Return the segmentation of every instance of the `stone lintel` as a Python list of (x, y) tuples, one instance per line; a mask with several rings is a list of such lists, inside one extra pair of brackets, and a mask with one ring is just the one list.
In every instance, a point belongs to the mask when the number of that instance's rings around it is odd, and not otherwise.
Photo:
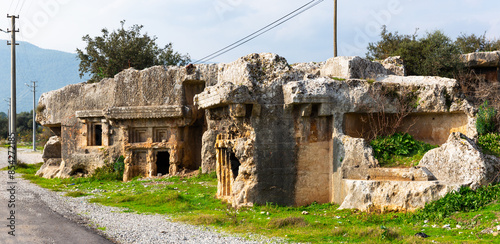
[(81, 119), (88, 118), (95, 118), (104, 117), (104, 115), (103, 110), (86, 110), (82, 111), (76, 111), (75, 113), (76, 117)]
[(176, 118), (191, 117), (190, 112), (193, 110), (189, 106), (174, 105), (170, 106), (146, 106), (124, 107), (113, 107), (106, 110), (105, 114), (108, 119), (149, 119), (172, 118)]

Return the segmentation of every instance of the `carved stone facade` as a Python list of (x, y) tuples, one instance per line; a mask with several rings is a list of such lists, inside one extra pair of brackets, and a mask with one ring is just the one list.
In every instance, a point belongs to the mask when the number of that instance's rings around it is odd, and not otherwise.
[[(284, 58), (273, 54), (251, 54), (228, 64), (196, 65), (187, 67), (155, 67), (140, 71), (130, 69), (100, 83), (73, 85), (42, 95), (39, 104), (46, 109), (37, 115), (37, 121), (52, 128), (60, 138), (62, 149), (59, 176), (71, 176), (78, 172), (86, 174), (123, 154), (126, 166), (124, 180), (138, 176), (149, 177), (176, 173), (183, 169), (202, 169), (204, 173), (216, 171), (218, 179), (217, 197), (228, 201), (237, 207), (270, 202), (285, 205), (305, 205), (315, 202), (323, 203), (332, 202), (363, 209), (386, 208), (401, 210), (413, 210), (459, 186), (461, 182), (440, 182), (427, 168), (401, 169), (381, 169), (365, 139), (374, 129), (368, 118), (380, 117), (389, 120), (401, 113), (402, 103), (401, 97), (411, 96), (411, 106), (405, 107), (406, 115), (397, 130), (411, 133), (416, 138), (435, 144), (444, 144), (451, 133), (457, 132), (471, 138), (476, 137), (474, 110), (459, 93), (456, 80), (434, 77), (410, 77), (394, 76), (380, 64), (355, 57), (339, 57), (320, 63), (289, 65)], [(403, 187), (395, 196), (417, 198), (418, 194), (405, 194), (410, 189), (430, 191), (429, 196), (419, 202), (414, 199), (388, 199), (389, 203), (373, 202), (369, 205), (353, 202), (361, 199), (357, 192), (404, 183), (412, 187)], [(384, 199), (380, 194), (388, 193), (382, 189), (362, 196), (373, 199)], [(379, 91), (386, 91), (382, 97)]]

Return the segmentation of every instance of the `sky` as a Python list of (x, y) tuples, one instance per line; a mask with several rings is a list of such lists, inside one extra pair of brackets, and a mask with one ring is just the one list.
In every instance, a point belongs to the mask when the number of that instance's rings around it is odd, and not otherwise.
[[(88, 34), (92, 37), (100, 35), (102, 27), (111, 30), (119, 28), (121, 20), (126, 20), (125, 28), (135, 24), (144, 25), (143, 30), (152, 36), (157, 36), (157, 44), (163, 46), (171, 42), (175, 50), (183, 54), (188, 53), (193, 60), (197, 60), (230, 44), (261, 28), (312, 0), (112, 0), (0, 0), (0, 25), (0, 29), (10, 29), (10, 20), (6, 18), (7, 14), (20, 16), (18, 40), (27, 41), (42, 48), (59, 50), (74, 53), (77, 48), (83, 49), (86, 44), (81, 38)], [(500, 0), (358, 0), (354, 1), (338, 0), (338, 39), (340, 56), (365, 56), (368, 43), (378, 41), (382, 25), (386, 25), (389, 31), (424, 36), (428, 31), (440, 30), (453, 39), (462, 33), (481, 35), (485, 33), (488, 38), (500, 38)], [(333, 0), (325, 0), (316, 6), (265, 34), (211, 61), (214, 62), (231, 62), (250, 53), (272, 52), (285, 57), (289, 63), (323, 61), (333, 56)], [(0, 33), (0, 39), (9, 39), (9, 34)]]

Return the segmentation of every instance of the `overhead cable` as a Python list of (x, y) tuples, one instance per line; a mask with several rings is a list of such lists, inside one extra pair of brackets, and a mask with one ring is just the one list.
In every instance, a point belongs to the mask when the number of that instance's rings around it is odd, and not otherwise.
[(315, 6), (324, 1), (325, 0), (313, 0), (284, 16), (273, 22), (245, 37), (221, 49), (194, 62), (194, 64), (204, 63), (209, 61), (226, 53), (246, 43), (271, 30), (277, 27), (295, 17), (310, 9)]

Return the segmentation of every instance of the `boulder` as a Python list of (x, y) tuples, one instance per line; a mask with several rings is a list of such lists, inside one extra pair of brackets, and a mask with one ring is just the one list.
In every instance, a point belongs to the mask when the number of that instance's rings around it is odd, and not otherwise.
[(321, 76), (328, 77), (335, 77), (347, 79), (373, 79), (380, 75), (387, 75), (391, 73), (381, 64), (364, 59), (357, 56), (343, 56), (332, 58), (327, 60), (325, 64), (321, 70)]
[(381, 212), (392, 211), (401, 212), (414, 211), (425, 206), (426, 203), (437, 200), (445, 196), (448, 192), (460, 189), (459, 184), (453, 185), (443, 184), (436, 181), (386, 181), (358, 180), (344, 180), (345, 189), (348, 193), (345, 199), (338, 209), (358, 209), (362, 211), (373, 212)]
[(428, 169), (440, 181), (451, 184), (469, 185), (473, 190), (480, 186), (492, 183), (499, 182), (500, 160), (494, 156), (483, 154), (476, 143), (462, 133), (457, 132), (450, 134), (447, 142), (440, 147), (427, 152), (424, 156), (419, 165)]
[(47, 160), (52, 159), (52, 158), (57, 159), (61, 158), (61, 138), (57, 136), (52, 136), (54, 137), (50, 137), (46, 144), (45, 144), (42, 157), (45, 163)]
[(35, 175), (38, 176), (50, 179), (57, 177), (60, 177), (60, 173), (61, 171), (64, 167), (64, 163), (63, 163), (61, 158), (51, 158), (46, 161), (36, 173)]

